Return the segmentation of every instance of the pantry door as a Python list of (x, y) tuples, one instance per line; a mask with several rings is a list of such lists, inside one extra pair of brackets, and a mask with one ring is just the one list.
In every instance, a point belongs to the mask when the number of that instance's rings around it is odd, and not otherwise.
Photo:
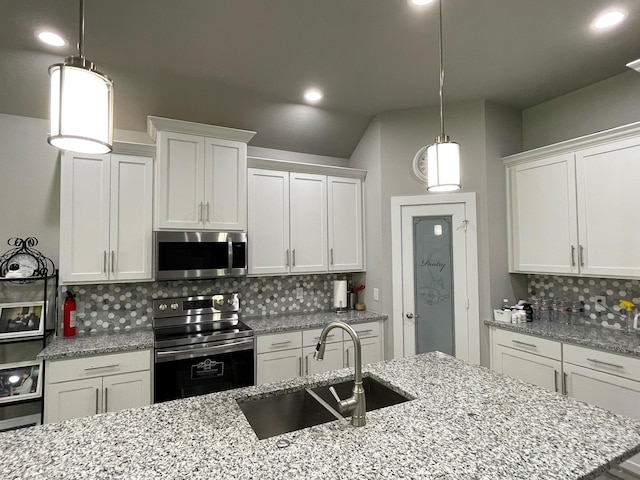
[[(394, 356), (406, 356), (434, 351), (439, 351), (479, 364), (479, 331), (477, 281), (477, 254), (475, 224), (475, 194), (454, 194), (414, 197), (397, 197), (393, 215), (396, 224), (393, 229), (394, 243), (394, 347), (402, 349), (402, 353), (394, 352)], [(473, 205), (468, 204), (473, 199)]]

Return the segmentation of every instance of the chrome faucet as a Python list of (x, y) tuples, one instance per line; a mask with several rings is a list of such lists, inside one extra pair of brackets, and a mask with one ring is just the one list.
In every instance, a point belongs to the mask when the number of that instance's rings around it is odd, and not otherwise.
[(355, 351), (355, 369), (354, 384), (351, 397), (342, 401), (333, 387), (328, 388), (338, 403), (338, 408), (341, 413), (352, 414), (351, 424), (355, 427), (365, 426), (366, 422), (366, 402), (364, 390), (362, 384), (361, 343), (356, 331), (349, 325), (341, 321), (335, 321), (326, 325), (321, 332), (319, 341), (316, 347), (314, 358), (319, 361), (323, 360), (326, 346), (326, 339), (329, 332), (335, 328), (340, 328), (346, 331), (351, 337), (354, 343)]

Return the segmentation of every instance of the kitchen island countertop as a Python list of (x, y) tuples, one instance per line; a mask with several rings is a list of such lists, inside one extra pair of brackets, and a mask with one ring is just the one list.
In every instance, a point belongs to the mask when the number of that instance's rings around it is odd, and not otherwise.
[[(146, 479), (150, 478), (191, 479), (335, 479), (352, 478), (375, 479), (524, 479), (531, 480), (590, 479), (640, 451), (640, 422), (601, 409), (436, 352), (372, 364), (363, 370), (415, 399), (408, 402), (367, 413), (367, 426), (355, 429), (345, 419), (258, 441), (235, 400), (266, 396), (283, 389), (290, 391), (347, 377), (351, 372), (347, 369), (265, 385), (217, 393), (0, 434), (0, 447), (4, 453), (0, 468), (1, 478), (58, 479)], [(276, 441), (285, 438), (291, 443), (287, 448), (277, 448)]]

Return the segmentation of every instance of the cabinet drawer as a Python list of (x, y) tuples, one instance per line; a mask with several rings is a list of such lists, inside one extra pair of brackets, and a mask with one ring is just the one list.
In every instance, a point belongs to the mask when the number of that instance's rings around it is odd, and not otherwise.
[(136, 351), (61, 360), (47, 361), (47, 373), (46, 378), (48, 384), (66, 381), (97, 377), (108, 375), (139, 371), (150, 370), (151, 360), (151, 354), (150, 350), (140, 350)]
[(561, 343), (555, 341), (505, 330), (495, 328), (493, 335), (493, 339), (494, 343), (511, 348), (532, 353), (556, 360), (561, 360)]
[(257, 354), (268, 352), (297, 348), (301, 348), (302, 344), (302, 335), (301, 331), (291, 331), (293, 332), (288, 332), (265, 335), (257, 336)]
[[(319, 328), (317, 329), (305, 330), (302, 332), (303, 338), (303, 346), (316, 346), (320, 338), (320, 335), (323, 329)], [(343, 330), (337, 328), (331, 330), (327, 336), (326, 343), (329, 344), (343, 341)]]
[(640, 381), (640, 359), (635, 358), (572, 345), (564, 344), (563, 349), (565, 362), (591, 369), (627, 378), (633, 380)]
[[(357, 324), (353, 324), (351, 325), (361, 339), (371, 337), (376, 337), (380, 336), (380, 322), (374, 322), (365, 323)], [(344, 337), (345, 340), (350, 340), (350, 337), (345, 332)]]

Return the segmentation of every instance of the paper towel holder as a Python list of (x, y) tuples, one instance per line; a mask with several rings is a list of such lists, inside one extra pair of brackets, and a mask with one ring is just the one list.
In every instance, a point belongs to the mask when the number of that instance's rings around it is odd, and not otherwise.
[(334, 286), (333, 306), (337, 314), (343, 313), (347, 311), (349, 307), (348, 303), (347, 280), (337, 280), (333, 282)]

